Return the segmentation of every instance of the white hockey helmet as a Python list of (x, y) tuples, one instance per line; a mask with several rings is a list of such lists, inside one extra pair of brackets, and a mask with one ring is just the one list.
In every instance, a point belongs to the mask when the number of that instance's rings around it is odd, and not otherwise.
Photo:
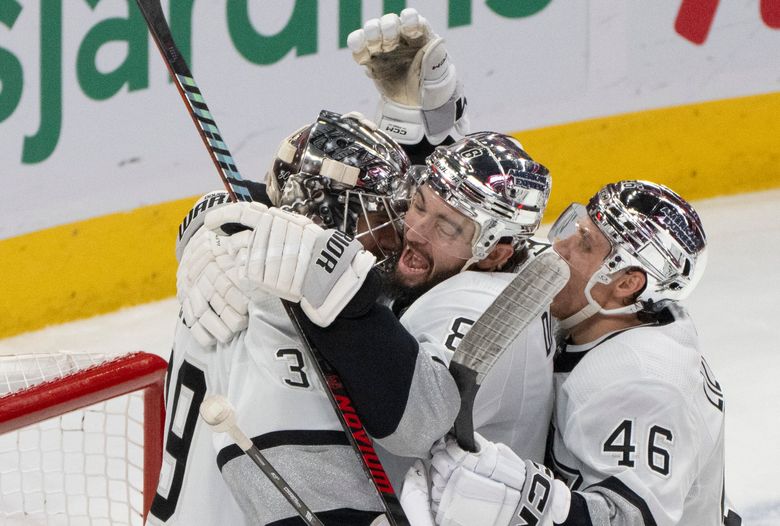
[(493, 132), (479, 132), (467, 136), (448, 146), (439, 146), (426, 160), (425, 170), (412, 171), (417, 185), (427, 184), (448, 204), (458, 210), (478, 225), (472, 244), (472, 262), (484, 259), (496, 244), (503, 239), (509, 238), (514, 248), (518, 248), (523, 241), (534, 234), (539, 225), (550, 194), (552, 181), (547, 168), (533, 160), (523, 149), (517, 140), (509, 136)]
[(269, 197), (275, 205), (311, 218), (326, 228), (336, 228), (354, 237), (360, 216), (384, 210), (392, 220), (396, 211), (390, 198), (396, 188), (404, 183), (404, 177), (411, 164), (403, 149), (373, 123), (358, 113), (340, 114), (323, 110), (315, 122), (298, 130), (282, 142), (266, 176)]
[[(668, 303), (686, 298), (698, 283), (705, 269), (707, 259), (706, 238), (700, 218), (692, 206), (677, 194), (663, 185), (644, 181), (622, 181), (604, 186), (585, 206), (576, 204), (570, 206), (559, 218), (550, 230), (550, 241), (567, 237), (565, 231), (574, 225), (578, 217), (586, 214), (610, 242), (611, 250), (601, 266), (590, 279), (585, 292), (590, 305), (564, 322), (564, 327), (570, 327), (598, 312), (605, 314), (620, 314), (642, 311), (655, 312), (664, 308)], [(646, 274), (646, 285), (634, 304), (623, 308), (604, 310), (593, 299), (589, 291), (596, 282), (610, 283), (613, 273), (629, 268), (639, 268)]]

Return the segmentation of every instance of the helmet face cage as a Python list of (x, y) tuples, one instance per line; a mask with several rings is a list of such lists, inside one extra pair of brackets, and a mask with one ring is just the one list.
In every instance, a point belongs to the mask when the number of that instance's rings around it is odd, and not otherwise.
[(451, 145), (437, 148), (426, 160), (426, 170), (415, 172), (416, 184), (427, 184), (446, 202), (474, 221), (478, 227), (472, 242), (473, 260), (482, 260), (502, 238), (510, 237), (516, 249), (522, 241), (534, 234), (540, 223), (551, 189), (551, 180), (547, 168), (531, 159), (516, 140), (508, 136), (491, 132), (481, 132), (469, 135)]
[(686, 298), (700, 279), (706, 265), (706, 239), (699, 216), (691, 206), (673, 191), (661, 185), (643, 181), (622, 181), (604, 187), (592, 198), (587, 206), (588, 215), (612, 244), (612, 250), (602, 266), (602, 271), (612, 273), (626, 268), (637, 267), (645, 271), (647, 284), (638, 299), (646, 310), (657, 310), (669, 301), (676, 301)]
[(336, 228), (352, 237), (358, 235), (357, 226), (361, 217), (366, 219), (365, 223), (370, 227), (369, 214), (380, 212), (387, 214), (392, 225), (398, 232), (396, 208), (390, 197), (411, 164), (402, 148), (370, 122), (358, 114), (343, 115), (323, 110), (315, 123), (300, 129), (283, 141), (267, 175), (269, 193), (277, 206), (311, 218), (325, 228)]

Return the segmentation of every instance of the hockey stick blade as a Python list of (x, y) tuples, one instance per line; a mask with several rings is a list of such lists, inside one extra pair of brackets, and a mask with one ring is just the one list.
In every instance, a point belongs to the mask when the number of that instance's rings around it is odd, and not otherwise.
[(227, 399), (219, 395), (213, 395), (206, 398), (201, 404), (199, 411), (203, 420), (212, 427), (215, 432), (226, 432), (250, 459), (255, 463), (271, 482), (293, 507), (304, 522), (310, 526), (325, 526), (303, 502), (265, 457), (240, 428), (236, 425), (235, 411)]
[(194, 79), (186, 62), (176, 45), (162, 10), (159, 0), (136, 0), (138, 6), (145, 19), (150, 32), (162, 56), (174, 82), (208, 152), (232, 200), (251, 201), (251, 196), (231, 154)]
[[(159, 0), (135, 0), (158, 47), (197, 129), (233, 201), (240, 200), (248, 201), (252, 199), (227, 147), (184, 59), (176, 46), (161, 7)], [(397, 497), (367, 435), (360, 424), (360, 430), (353, 429), (357, 415), (350, 414), (349, 422), (344, 413), (344, 406), (351, 406), (351, 402), (342, 387), (341, 381), (324, 358), (310, 343), (303, 332), (290, 302), (282, 301), (285, 308), (303, 343), (307, 354), (312, 357), (331, 404), (368, 478), (374, 485), (376, 492), (383, 504), (390, 524), (394, 526), (408, 526), (408, 522)]]
[(477, 449), (474, 437), (473, 408), (476, 395), (485, 377), (506, 349), (533, 320), (537, 318), (569, 279), (569, 268), (565, 261), (554, 252), (548, 251), (530, 261), (510, 283), (479, 318), (459, 344), (450, 363), (449, 369), (457, 384), (461, 398), (461, 406), (453, 429), (460, 448), (473, 452)]

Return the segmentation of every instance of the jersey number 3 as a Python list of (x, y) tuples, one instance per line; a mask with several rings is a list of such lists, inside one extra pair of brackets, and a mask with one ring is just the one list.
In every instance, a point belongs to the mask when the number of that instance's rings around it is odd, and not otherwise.
[(277, 350), (276, 354), (277, 360), (284, 360), (288, 361), (289, 377), (282, 378), (285, 383), (291, 387), (304, 388), (309, 388), (311, 384), (305, 371), (305, 364), (302, 352), (294, 348), (285, 348)]

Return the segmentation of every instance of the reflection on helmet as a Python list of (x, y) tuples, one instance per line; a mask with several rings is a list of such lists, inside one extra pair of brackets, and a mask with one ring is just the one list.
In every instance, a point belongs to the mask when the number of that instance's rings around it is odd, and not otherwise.
[[(315, 122), (298, 130), (282, 142), (266, 177), (269, 196), (276, 205), (308, 217), (326, 228), (336, 228), (353, 237), (367, 233), (358, 231), (358, 225), (369, 225), (368, 235), (375, 236), (378, 224), (397, 229), (396, 222), (399, 209), (390, 197), (404, 184), (404, 176), (410, 165), (409, 160), (402, 148), (363, 116), (356, 113), (342, 115), (323, 110)], [(377, 218), (385, 216), (385, 222)]]
[[(679, 196), (665, 186), (643, 181), (622, 181), (604, 187), (592, 198), (587, 206), (576, 203), (569, 206), (559, 217), (550, 229), (549, 239), (565, 260), (571, 247), (578, 244), (565, 242), (568, 238), (588, 239), (587, 228), (582, 225), (591, 221), (599, 230), (608, 244), (606, 256), (598, 269), (589, 276), (584, 276), (587, 281), (583, 291), (588, 304), (579, 311), (560, 321), (561, 328), (571, 328), (595, 314), (616, 315), (643, 311), (652, 313), (662, 310), (669, 302), (684, 299), (696, 285), (703, 273), (707, 260), (706, 239), (699, 217), (693, 208)], [(616, 308), (606, 309), (593, 298), (591, 291), (596, 283), (609, 284), (617, 272), (628, 269), (640, 269), (645, 273), (646, 285), (633, 304)], [(579, 271), (576, 261), (569, 261), (573, 273)]]
[(471, 246), (474, 261), (483, 259), (502, 238), (510, 238), (515, 247), (535, 233), (541, 221), (551, 189), (551, 179), (546, 168), (533, 160), (512, 137), (492, 132), (480, 132), (467, 136), (451, 145), (438, 147), (426, 160), (426, 169), (415, 174), (417, 185), (428, 184), (447, 203), (475, 222), (478, 228)]
[(627, 267), (640, 267), (647, 275), (647, 284), (639, 299), (646, 307), (659, 308), (667, 301), (681, 300), (688, 296), (702, 276), (707, 260), (706, 238), (699, 216), (691, 205), (667, 187), (647, 181), (623, 181), (603, 187), (586, 205), (589, 216), (611, 242), (613, 250), (604, 265), (613, 272)]

